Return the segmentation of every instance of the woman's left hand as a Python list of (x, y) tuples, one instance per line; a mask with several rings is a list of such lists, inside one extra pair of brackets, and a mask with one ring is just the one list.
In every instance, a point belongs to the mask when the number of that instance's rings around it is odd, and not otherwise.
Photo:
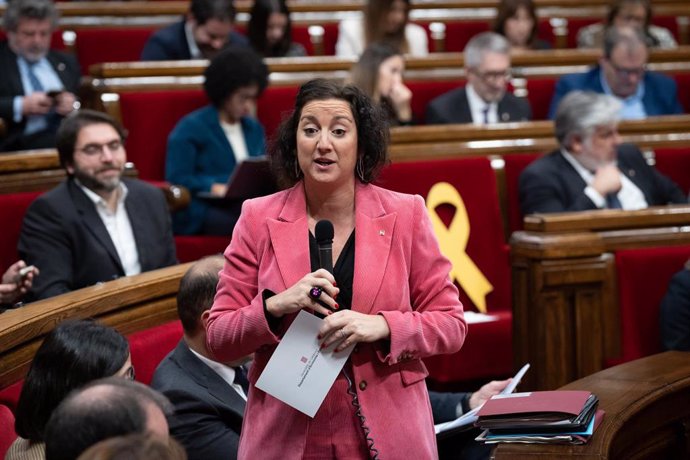
[(322, 348), (326, 348), (336, 342), (340, 342), (334, 350), (338, 352), (356, 343), (363, 342), (373, 342), (390, 337), (390, 329), (385, 318), (381, 315), (370, 315), (352, 311), (353, 310), (344, 310), (335, 313), (325, 318), (319, 332), (319, 339), (323, 339)]

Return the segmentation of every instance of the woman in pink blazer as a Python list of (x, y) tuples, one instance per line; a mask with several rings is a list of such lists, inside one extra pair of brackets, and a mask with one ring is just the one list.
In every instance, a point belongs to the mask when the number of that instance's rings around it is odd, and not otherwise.
[[(228, 362), (255, 352), (249, 379), (251, 383), (239, 448), (239, 459), (415, 458), (428, 459), (437, 456), (431, 409), (424, 380), (428, 373), (421, 359), (435, 354), (456, 352), (463, 343), (467, 328), (457, 290), (448, 277), (450, 263), (441, 255), (422, 197), (396, 193), (371, 185), (387, 158), (388, 129), (379, 111), (358, 88), (315, 79), (301, 87), (293, 114), (282, 125), (270, 159), (281, 180), (293, 186), (274, 195), (246, 201), (225, 256), (226, 260), (207, 327), (209, 347), (219, 361)], [(313, 419), (253, 386), (288, 327), (302, 308), (324, 316), (319, 334), (325, 348), (337, 342), (336, 351), (355, 345), (354, 350)], [(313, 236), (316, 221), (328, 218), (334, 225), (333, 255), (334, 275), (319, 267), (317, 244)]]

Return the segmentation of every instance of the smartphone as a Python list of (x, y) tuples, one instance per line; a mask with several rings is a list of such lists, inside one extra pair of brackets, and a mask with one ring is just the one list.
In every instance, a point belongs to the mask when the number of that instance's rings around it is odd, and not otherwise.
[(46, 93), (48, 97), (50, 97), (51, 99), (55, 99), (64, 91), (60, 90), (51, 90)]
[(30, 273), (34, 272), (36, 268), (32, 264), (28, 266), (23, 268), (19, 270), (19, 275), (20, 279), (22, 279), (26, 278), (29, 274)]

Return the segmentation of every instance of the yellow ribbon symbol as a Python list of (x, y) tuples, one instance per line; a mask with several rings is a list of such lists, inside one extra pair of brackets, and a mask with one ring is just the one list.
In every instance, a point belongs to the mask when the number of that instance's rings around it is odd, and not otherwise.
[[(438, 239), (441, 251), (450, 261), (452, 265), (450, 275), (451, 281), (457, 281), (481, 313), (486, 313), (486, 295), (493, 290), (493, 287), (466, 252), (466, 248), (470, 233), (470, 225), (466, 209), (463, 200), (457, 191), (451, 184), (444, 182), (439, 182), (432, 187), (428, 194), (426, 203), (434, 231)], [(437, 206), (446, 203), (455, 206), (455, 214), (448, 228), (436, 213)]]

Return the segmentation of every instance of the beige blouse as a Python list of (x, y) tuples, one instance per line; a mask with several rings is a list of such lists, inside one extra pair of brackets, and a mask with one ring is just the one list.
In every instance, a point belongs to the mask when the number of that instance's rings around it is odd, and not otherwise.
[(5, 460), (45, 460), (45, 443), (41, 442), (33, 442), (20, 437), (18, 437), (9, 448), (6, 455)]

